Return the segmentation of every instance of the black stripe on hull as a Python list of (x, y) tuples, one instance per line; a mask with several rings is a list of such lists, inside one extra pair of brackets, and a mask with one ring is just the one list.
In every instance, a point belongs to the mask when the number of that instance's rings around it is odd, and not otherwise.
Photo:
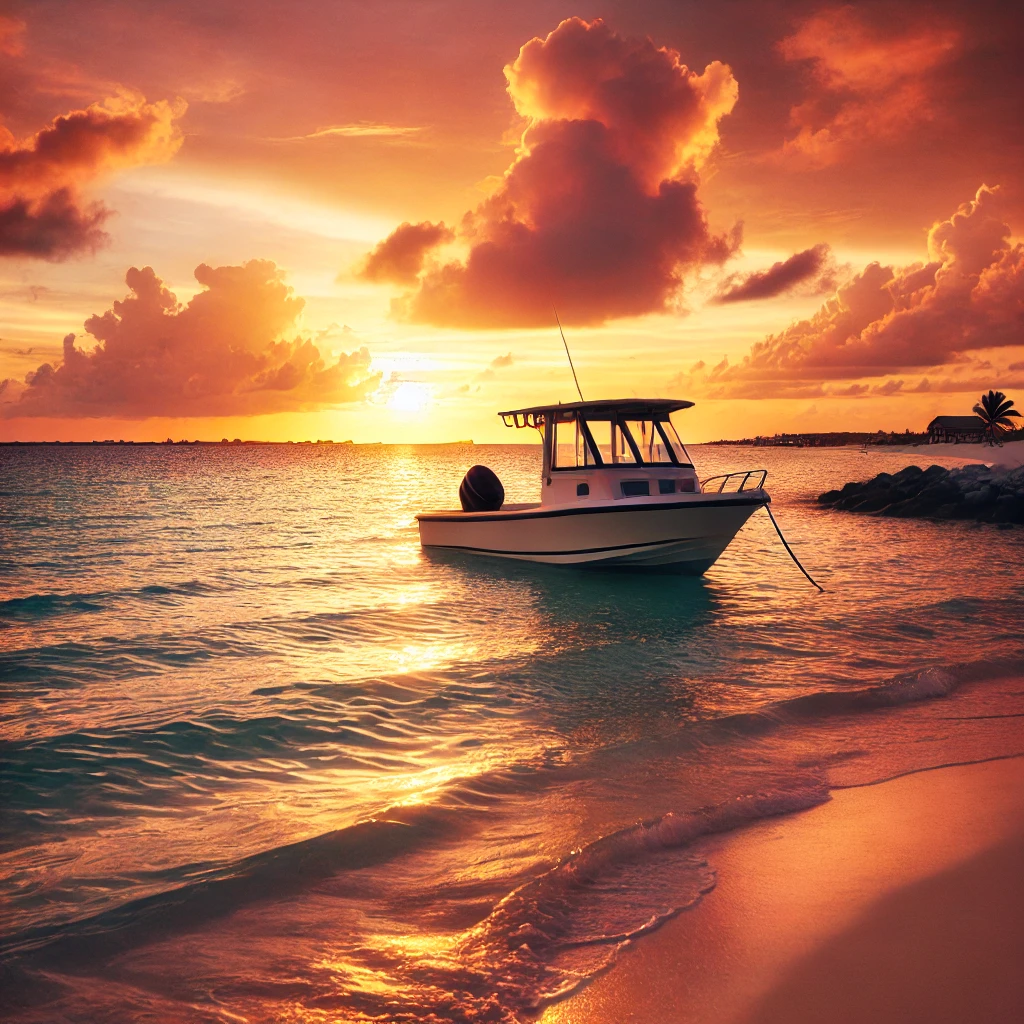
[(512, 511), (502, 514), (463, 513), (448, 515), (441, 513), (423, 513), (416, 516), (417, 521), (458, 523), (477, 522), (508, 522), (535, 519), (598, 514), (604, 514), (726, 507), (762, 506), (772, 502), (768, 494), (761, 497), (751, 497), (697, 501), (654, 503), (641, 505), (582, 507), (521, 512)]
[(582, 549), (562, 550), (538, 550), (534, 551), (493, 549), (456, 545), (426, 544), (422, 547), (437, 549), (463, 551), (471, 553), (516, 556), (541, 556), (556, 557), (602, 553), (670, 545), (695, 540), (703, 540), (707, 538), (676, 538), (630, 544)]

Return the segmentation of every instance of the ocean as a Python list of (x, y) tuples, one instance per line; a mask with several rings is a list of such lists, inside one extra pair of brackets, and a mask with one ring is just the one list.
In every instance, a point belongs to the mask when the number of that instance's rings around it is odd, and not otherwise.
[(494, 468), (512, 501), (537, 500), (540, 452), (535, 446), (171, 446), (0, 447), (0, 773), (0, 1006), (7, 1022), (520, 1021), (577, 990), (670, 916), (686, 912), (717, 883), (700, 837), (823, 803), (836, 787), (861, 786), (928, 768), (1024, 753), (1024, 628), (1024, 530), (957, 522), (886, 519), (819, 508), (817, 493), (915, 462), (883, 451), (690, 446), (701, 475), (765, 466), (778, 523), (824, 594), (799, 575), (760, 510), (704, 578), (591, 573), (420, 551), (414, 512), (456, 506), (460, 477), (476, 461)]

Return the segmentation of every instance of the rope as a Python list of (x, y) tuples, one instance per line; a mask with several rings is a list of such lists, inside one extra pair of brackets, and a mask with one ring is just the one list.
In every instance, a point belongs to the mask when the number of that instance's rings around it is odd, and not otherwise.
[(820, 592), (824, 592), (824, 588), (819, 585), (810, 575), (802, 565), (790, 546), (783, 534), (768, 504), (762, 506), (768, 514), (775, 529), (786, 550), (794, 562), (811, 584), (815, 586)]

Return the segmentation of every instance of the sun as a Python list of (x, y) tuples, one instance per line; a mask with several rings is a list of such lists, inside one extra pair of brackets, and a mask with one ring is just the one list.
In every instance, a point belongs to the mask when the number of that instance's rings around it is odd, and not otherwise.
[(411, 381), (403, 381), (396, 386), (386, 402), (387, 408), (400, 412), (417, 412), (422, 410), (430, 401), (432, 389), (428, 384)]

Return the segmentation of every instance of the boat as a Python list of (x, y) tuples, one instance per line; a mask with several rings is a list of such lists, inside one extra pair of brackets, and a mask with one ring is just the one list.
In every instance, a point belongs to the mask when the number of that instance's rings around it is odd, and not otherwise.
[[(702, 574), (712, 566), (753, 513), (772, 501), (765, 489), (766, 469), (740, 471), (701, 480), (672, 422), (670, 414), (694, 406), (686, 400), (629, 398), (537, 406), (498, 413), (507, 427), (537, 429), (542, 435), (541, 501), (528, 504), (503, 504), (504, 489), (487, 467), (473, 466), (462, 483), (462, 509), (417, 514), (421, 545), (427, 551), (455, 551), (507, 559), (590, 568)], [(474, 483), (492, 483), (493, 499), (474, 497)]]

